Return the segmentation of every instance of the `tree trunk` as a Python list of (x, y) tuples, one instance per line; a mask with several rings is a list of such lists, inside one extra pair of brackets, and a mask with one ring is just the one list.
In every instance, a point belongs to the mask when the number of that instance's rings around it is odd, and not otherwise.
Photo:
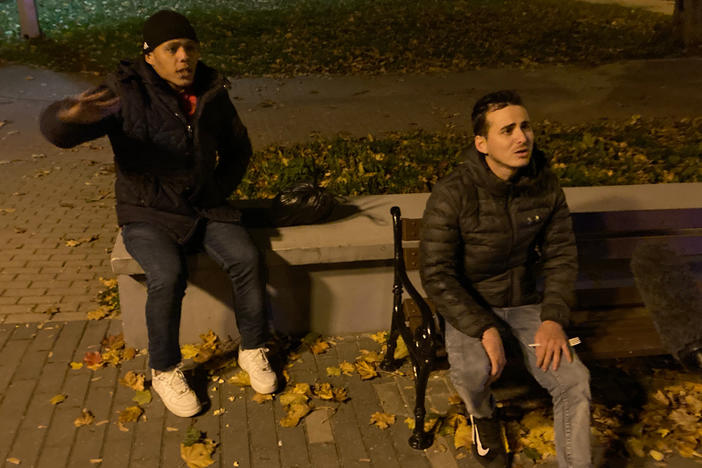
[(695, 50), (702, 49), (702, 0), (676, 0), (674, 16), (674, 26), (676, 35), (688, 49)]
[(35, 0), (17, 0), (20, 23), (21, 33), (25, 39), (34, 38), (41, 36), (41, 32), (38, 20), (36, 4)]

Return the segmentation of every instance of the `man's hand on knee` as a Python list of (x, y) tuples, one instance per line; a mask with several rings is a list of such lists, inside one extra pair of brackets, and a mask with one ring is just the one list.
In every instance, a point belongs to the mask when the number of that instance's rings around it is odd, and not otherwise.
[(557, 370), (560, 364), (561, 354), (563, 354), (569, 362), (573, 361), (566, 335), (561, 325), (555, 321), (545, 320), (540, 326), (535, 335), (534, 340), (536, 347), (537, 367), (539, 367), (544, 371), (548, 370), (550, 364), (553, 371)]
[(488, 385), (498, 380), (506, 364), (506, 359), (502, 341), (499, 332), (494, 326), (484, 331), (481, 339), (482, 344), (487, 354), (491, 364), (491, 372), (487, 384)]

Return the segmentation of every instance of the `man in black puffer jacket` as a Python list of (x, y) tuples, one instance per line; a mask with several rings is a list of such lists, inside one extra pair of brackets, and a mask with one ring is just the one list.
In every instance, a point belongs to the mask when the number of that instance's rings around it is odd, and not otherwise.
[[(507, 466), (508, 461), (502, 441), (499, 421), (493, 416), (494, 402), (489, 386), (500, 376), (506, 362), (501, 334), (511, 333), (519, 342), (527, 367), (539, 383), (552, 394), (554, 405), (554, 431), (559, 467), (587, 467), (591, 465), (590, 446), (589, 373), (570, 348), (563, 328), (568, 322), (577, 270), (577, 254), (568, 207), (556, 176), (549, 168), (543, 154), (534, 148), (534, 137), (527, 112), (518, 95), (511, 91), (499, 91), (485, 96), (476, 103), (472, 115), (476, 147), (467, 152), (466, 160), (434, 187), (424, 213), (421, 237), (421, 275), (424, 288), (446, 322), (446, 340), (452, 381), (470, 413), (473, 426), (474, 454), (485, 466)], [(543, 292), (537, 291), (538, 276), (544, 277)]]
[(143, 29), (143, 55), (134, 61), (122, 61), (116, 73), (110, 75), (102, 86), (51, 104), (41, 115), (41, 131), (53, 144), (67, 148), (104, 135), (109, 137), (114, 153), (116, 176), (115, 188), (117, 216), (126, 248), (145, 271), (147, 283), (146, 312), (152, 385), (172, 413), (185, 418), (197, 414), (202, 407), (187, 383), (180, 368), (179, 326), (182, 300), (185, 292), (187, 275), (185, 254), (201, 247), (230, 275), (234, 292), (236, 321), (241, 335), (239, 365), (250, 374), (253, 388), (260, 393), (272, 393), (277, 387), (276, 374), (271, 370), (265, 353), (266, 325), (258, 252), (245, 229), (238, 224), (240, 214), (227, 203), (227, 199), (242, 179), (252, 153), (248, 134), (228, 96), (229, 82), (216, 71), (199, 61), (200, 49), (196, 33), (187, 19), (175, 11), (161, 10), (147, 19)]

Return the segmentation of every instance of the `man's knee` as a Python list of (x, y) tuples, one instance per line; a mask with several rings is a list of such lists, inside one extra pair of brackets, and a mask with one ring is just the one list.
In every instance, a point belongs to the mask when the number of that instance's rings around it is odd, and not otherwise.
[(491, 370), (491, 364), (484, 352), (480, 353), (474, 353), (452, 352), (448, 349), (448, 356), (450, 367), (450, 376), (455, 385), (459, 385), (467, 389), (483, 389), (488, 381)]
[(174, 294), (180, 294), (184, 292), (187, 282), (187, 274), (184, 268), (172, 266), (171, 267), (159, 268), (153, 269), (147, 272), (147, 287), (150, 292), (166, 292)]
[(575, 359), (572, 363), (566, 362), (561, 363), (556, 375), (556, 384), (550, 393), (555, 394), (559, 394), (566, 393), (570, 391), (575, 391), (584, 393), (589, 396), (590, 380), (590, 374), (588, 369), (579, 359)]

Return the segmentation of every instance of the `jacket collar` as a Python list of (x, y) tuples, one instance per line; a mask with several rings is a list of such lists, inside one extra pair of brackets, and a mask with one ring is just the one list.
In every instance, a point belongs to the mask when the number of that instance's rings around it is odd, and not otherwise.
[(505, 196), (511, 192), (525, 190), (535, 186), (544, 179), (544, 173), (547, 168), (547, 161), (545, 155), (538, 148), (534, 147), (529, 165), (521, 168), (513, 178), (508, 181), (504, 181), (494, 174), (485, 161), (485, 155), (477, 151), (476, 147), (472, 147), (466, 154), (463, 164), (469, 172), (473, 174), (473, 180), (491, 193), (496, 196)]
[[(149, 64), (145, 62), (143, 55), (131, 61), (127, 60), (122, 60), (118, 66), (116, 77), (118, 81), (125, 81), (130, 79), (139, 78), (145, 83), (165, 91), (175, 94), (174, 90), (170, 87), (166, 81), (161, 78)], [(196, 68), (195, 81), (192, 88), (197, 96), (202, 96), (210, 90), (215, 88), (228, 87), (229, 83), (218, 71), (206, 65), (201, 61), (199, 61)]]

